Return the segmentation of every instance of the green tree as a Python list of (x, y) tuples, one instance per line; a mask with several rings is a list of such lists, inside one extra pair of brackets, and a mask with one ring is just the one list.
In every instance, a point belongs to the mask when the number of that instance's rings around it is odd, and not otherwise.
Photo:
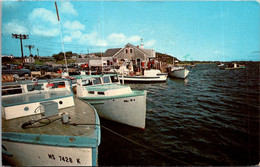
[(70, 59), (71, 58), (73, 54), (72, 51), (67, 52), (65, 53), (66, 57), (66, 58)]
[(58, 53), (60, 54), (53, 54), (52, 57), (57, 61), (55, 62), (59, 61), (62, 61), (64, 59), (64, 55), (63, 52)]

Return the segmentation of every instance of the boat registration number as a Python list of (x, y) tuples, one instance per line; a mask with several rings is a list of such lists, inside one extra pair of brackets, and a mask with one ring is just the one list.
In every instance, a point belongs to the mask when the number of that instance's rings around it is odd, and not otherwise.
[(80, 158), (74, 158), (63, 156), (56, 156), (53, 154), (48, 154), (49, 159), (61, 161), (71, 163), (75, 163), (76, 161), (77, 164), (81, 164)]

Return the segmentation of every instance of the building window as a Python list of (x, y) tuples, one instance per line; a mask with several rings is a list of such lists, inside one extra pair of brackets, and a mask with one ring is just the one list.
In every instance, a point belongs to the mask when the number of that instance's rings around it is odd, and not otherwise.
[(131, 54), (133, 50), (133, 49), (131, 47), (130, 52)]
[(141, 66), (141, 60), (139, 59), (137, 59), (137, 66)]
[(126, 47), (125, 52), (126, 53), (128, 53), (128, 49)]

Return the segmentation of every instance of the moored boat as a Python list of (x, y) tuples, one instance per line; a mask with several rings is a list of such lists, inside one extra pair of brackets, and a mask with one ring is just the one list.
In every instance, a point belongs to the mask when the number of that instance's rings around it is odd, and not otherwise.
[(226, 67), (225, 70), (230, 70), (241, 69), (245, 69), (246, 68), (245, 65), (241, 65), (236, 63), (233, 63), (233, 64)]
[(169, 74), (172, 78), (173, 77), (184, 79), (188, 76), (189, 72), (189, 70), (187, 68), (183, 67), (173, 67), (170, 72)]
[(225, 65), (225, 64), (221, 62), (216, 65), (219, 67), (224, 67)]
[(143, 72), (143, 76), (141, 72), (136, 72), (130, 71), (128, 74), (124, 75), (119, 75), (119, 78), (121, 82), (134, 82), (138, 83), (142, 82), (143, 83), (160, 82), (166, 82), (168, 75), (167, 73), (161, 73), (161, 71), (157, 69), (151, 69), (147, 70), (144, 70)]
[[(2, 83), (2, 156), (4, 161), (10, 165), (21, 166), (75, 166), (79, 165), (88, 166), (97, 166), (98, 146), (100, 143), (100, 134), (99, 117), (95, 110), (92, 106), (85, 102), (73, 97), (73, 93), (71, 91), (70, 84), (67, 80), (57, 79), (52, 80), (22, 81), (7, 83)], [(87, 126), (74, 126), (72, 125), (83, 124)]]
[(139, 128), (143, 129), (145, 128), (146, 110), (146, 101), (147, 91), (131, 90), (130, 86), (123, 85), (119, 84), (114, 84), (112, 78), (113, 75), (91, 75), (89, 76), (72, 76), (77, 78), (77, 96), (78, 98), (86, 101), (95, 107), (100, 117), (117, 122)]

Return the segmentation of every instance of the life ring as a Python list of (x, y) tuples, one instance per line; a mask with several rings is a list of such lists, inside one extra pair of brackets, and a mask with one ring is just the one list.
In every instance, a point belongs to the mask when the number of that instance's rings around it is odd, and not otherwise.
[(134, 76), (134, 72), (132, 70), (129, 74), (130, 76)]

